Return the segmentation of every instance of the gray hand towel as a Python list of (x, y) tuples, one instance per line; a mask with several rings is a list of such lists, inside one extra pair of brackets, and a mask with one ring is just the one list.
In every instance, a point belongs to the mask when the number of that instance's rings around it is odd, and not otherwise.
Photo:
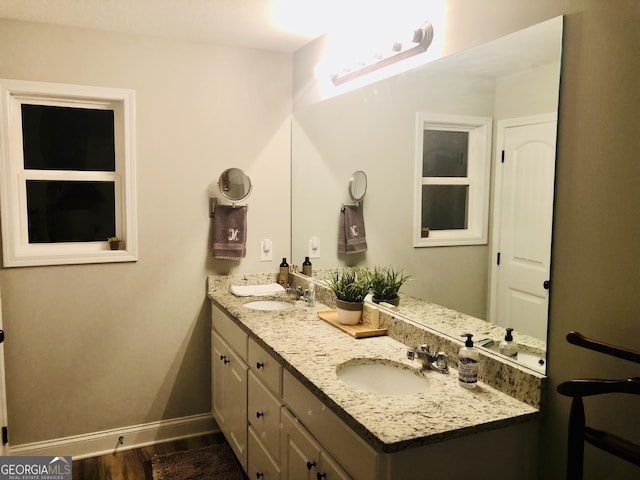
[(213, 257), (216, 259), (221, 259), (236, 260), (246, 257), (247, 206), (243, 206), (235, 207), (227, 205), (216, 205), (214, 212), (214, 224)]
[(342, 253), (349, 254), (367, 252), (367, 245), (364, 221), (363, 210), (361, 205), (344, 205), (341, 210), (340, 217), (338, 247), (338, 253)]

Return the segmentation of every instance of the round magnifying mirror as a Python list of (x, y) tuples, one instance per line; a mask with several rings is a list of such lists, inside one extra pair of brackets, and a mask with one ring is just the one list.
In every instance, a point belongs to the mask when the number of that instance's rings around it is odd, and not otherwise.
[(233, 201), (240, 201), (248, 197), (252, 188), (250, 177), (242, 170), (238, 168), (229, 168), (221, 173), (218, 180), (218, 187), (222, 195), (226, 198)]
[(354, 201), (358, 202), (362, 200), (366, 194), (367, 186), (367, 177), (364, 171), (355, 171), (349, 181), (349, 191), (350, 195)]

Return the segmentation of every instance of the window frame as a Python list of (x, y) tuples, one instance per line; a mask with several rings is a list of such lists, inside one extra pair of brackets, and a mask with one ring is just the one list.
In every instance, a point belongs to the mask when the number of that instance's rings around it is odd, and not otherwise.
[[(10, 267), (121, 262), (137, 261), (137, 235), (135, 165), (135, 94), (134, 90), (112, 88), (0, 79), (0, 103), (2, 124), (0, 128), (0, 207), (3, 249), (3, 266)], [(114, 113), (115, 171), (41, 170), (25, 169), (22, 142), (22, 121), (21, 105), (24, 103), (82, 108), (111, 109)], [(79, 242), (29, 243), (26, 198), (26, 180), (93, 180), (114, 182), (115, 194), (116, 236), (123, 240), (121, 250), (111, 250), (107, 241)]]
[[(413, 243), (415, 248), (424, 247), (470, 245), (483, 245), (488, 243), (488, 224), (492, 122), (491, 117), (440, 114), (423, 112), (417, 112), (416, 117), (416, 133)], [(422, 191), (424, 185), (469, 185), (469, 190), (467, 207), (468, 217), (466, 229), (439, 230), (430, 230), (428, 237), (422, 238)], [(466, 177), (423, 177), (423, 142), (425, 130), (452, 131), (467, 132), (469, 136), (468, 157), (468, 169)]]

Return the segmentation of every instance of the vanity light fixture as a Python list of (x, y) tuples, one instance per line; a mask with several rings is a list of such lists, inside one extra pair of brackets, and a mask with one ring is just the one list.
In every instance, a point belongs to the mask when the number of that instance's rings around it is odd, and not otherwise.
[(360, 61), (353, 65), (343, 68), (341, 72), (331, 75), (331, 79), (334, 85), (339, 85), (379, 69), (426, 51), (431, 44), (433, 37), (433, 27), (431, 23), (427, 21), (419, 28), (413, 31), (412, 39), (408, 42), (397, 41), (392, 44), (390, 52), (385, 54), (378, 52), (373, 55), (368, 61)]

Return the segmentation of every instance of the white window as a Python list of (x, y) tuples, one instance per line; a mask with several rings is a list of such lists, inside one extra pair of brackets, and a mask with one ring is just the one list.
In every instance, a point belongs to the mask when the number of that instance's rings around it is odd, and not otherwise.
[(486, 117), (458, 116), (435, 114), (417, 113), (416, 156), (414, 208), (414, 247), (487, 244), (487, 235), (491, 136), (492, 120)]
[[(1, 125), (0, 130), (0, 188), (3, 252), (4, 267), (137, 261), (137, 243), (135, 209), (134, 92), (130, 90), (8, 80), (0, 80)], [(120, 238), (120, 247), (112, 251), (107, 240), (110, 236)]]

